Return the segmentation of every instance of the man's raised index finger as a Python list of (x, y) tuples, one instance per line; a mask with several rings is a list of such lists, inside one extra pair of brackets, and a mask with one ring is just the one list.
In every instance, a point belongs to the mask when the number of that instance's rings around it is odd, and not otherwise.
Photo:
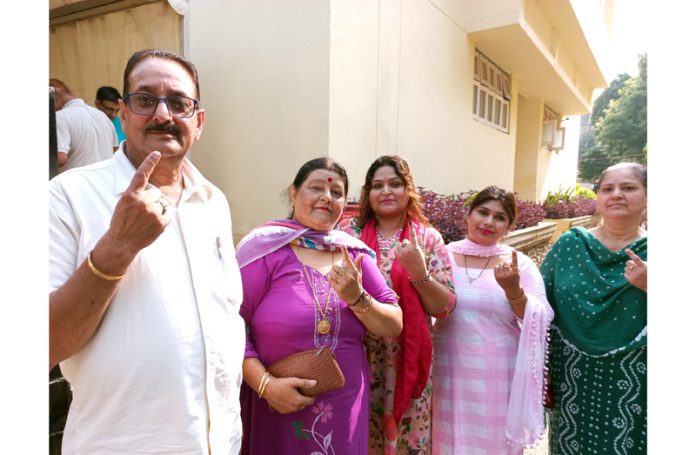
[(144, 189), (148, 182), (149, 178), (161, 157), (161, 153), (158, 151), (153, 151), (145, 158), (136, 171), (132, 179), (128, 189), (132, 191)]

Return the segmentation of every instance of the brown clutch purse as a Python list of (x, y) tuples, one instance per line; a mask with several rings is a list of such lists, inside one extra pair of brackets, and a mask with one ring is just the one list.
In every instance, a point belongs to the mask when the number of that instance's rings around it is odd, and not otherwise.
[(296, 377), (304, 379), (312, 379), (317, 380), (317, 384), (311, 388), (301, 388), (300, 391), (303, 395), (310, 396), (314, 396), (322, 393), (340, 388), (345, 385), (345, 378), (338, 364), (332, 351), (327, 348), (320, 348), (300, 352), (284, 357), (271, 365), (267, 369), (273, 376), (282, 378), (287, 377)]

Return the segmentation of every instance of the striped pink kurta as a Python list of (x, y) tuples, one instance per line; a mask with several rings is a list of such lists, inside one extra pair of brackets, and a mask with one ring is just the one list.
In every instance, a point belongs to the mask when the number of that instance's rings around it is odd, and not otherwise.
[[(456, 292), (457, 306), (447, 319), (437, 321), (434, 328), (433, 399), (433, 455), (455, 454), (478, 455), (515, 455), (524, 453), (521, 445), (514, 447), (507, 442), (505, 436), (508, 406), (518, 353), (521, 328), (502, 290), (495, 280), (492, 268), (484, 270), (481, 277), (470, 284), (464, 267), (459, 267), (452, 259), (452, 274)], [(547, 307), (543, 283), (539, 272), (532, 260), (518, 252), (521, 284), (528, 296), (528, 305)], [(469, 277), (476, 278), (482, 270), (469, 268)], [(526, 362), (526, 353), (521, 353), (522, 361)]]

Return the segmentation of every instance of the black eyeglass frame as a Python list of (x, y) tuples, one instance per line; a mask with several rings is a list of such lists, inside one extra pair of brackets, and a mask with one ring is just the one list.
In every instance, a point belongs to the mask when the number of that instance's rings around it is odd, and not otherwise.
[[(126, 93), (123, 97), (124, 102), (132, 113), (136, 115), (146, 116), (151, 115), (156, 111), (160, 102), (164, 102), (170, 114), (175, 117), (182, 118), (191, 118), (195, 113), (199, 107), (200, 101), (196, 99), (187, 97), (186, 96), (172, 95), (165, 97), (158, 97), (149, 93), (141, 92)], [(158, 101), (153, 106), (151, 112), (136, 112), (132, 107), (130, 101), (130, 97), (134, 95), (145, 96)], [(193, 102), (193, 107), (188, 115), (178, 114), (173, 112), (169, 104), (169, 99), (181, 99), (188, 100)]]

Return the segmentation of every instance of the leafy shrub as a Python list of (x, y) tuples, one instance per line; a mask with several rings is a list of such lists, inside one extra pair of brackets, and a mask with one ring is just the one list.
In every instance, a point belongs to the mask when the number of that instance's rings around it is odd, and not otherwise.
[(553, 219), (570, 218), (596, 214), (597, 202), (595, 199), (583, 198), (576, 198), (570, 202), (560, 201), (554, 204), (545, 203), (546, 218)]
[(584, 187), (579, 184), (577, 184), (575, 190), (575, 195), (579, 198), (583, 198), (596, 200), (597, 196), (595, 192), (589, 189), (584, 188)]
[(516, 199), (518, 213), (517, 218), (513, 227), (516, 230), (528, 227), (535, 226), (545, 218), (546, 218), (546, 210), (543, 203), (539, 202)]
[(549, 192), (546, 197), (544, 201), (546, 205), (554, 205), (560, 202), (570, 202), (574, 198), (575, 194), (575, 189), (570, 187), (566, 188), (559, 187), (558, 191), (554, 192)]
[(596, 195), (593, 191), (585, 189), (580, 184), (573, 188), (561, 188), (555, 193), (549, 192), (543, 204), (546, 212), (546, 218), (555, 219), (570, 218), (595, 214), (597, 205)]
[[(419, 186), (418, 190), (423, 201), (424, 213), (430, 222), (442, 235), (446, 243), (463, 239), (467, 231), (467, 224), (466, 219), (469, 213), (469, 205), (478, 192), (472, 190), (447, 196), (435, 193)], [(546, 211), (543, 203), (516, 199), (518, 214), (516, 221), (511, 230), (534, 226), (545, 218)]]
[(442, 235), (445, 243), (447, 243), (464, 238), (466, 231), (466, 220), (468, 213), (468, 205), (471, 201), (476, 193), (475, 191), (469, 191), (465, 193), (459, 193), (447, 196), (433, 192), (421, 187), (417, 187), (422, 200), (424, 209), (424, 213), (430, 222)]

